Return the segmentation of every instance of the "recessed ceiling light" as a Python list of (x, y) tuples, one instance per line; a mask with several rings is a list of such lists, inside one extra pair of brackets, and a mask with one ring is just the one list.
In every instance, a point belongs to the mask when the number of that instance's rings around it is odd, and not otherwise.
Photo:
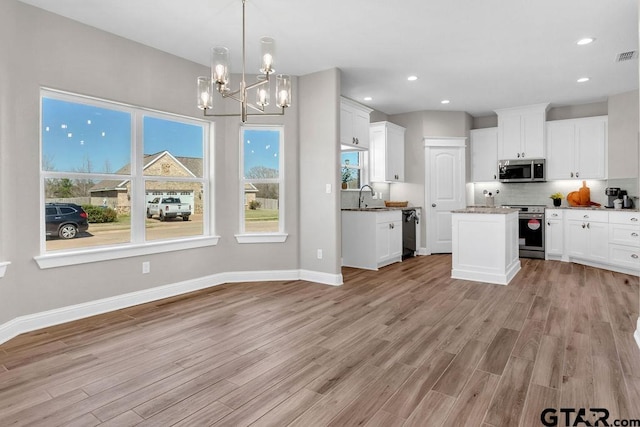
[(588, 77), (582, 77), (577, 80), (578, 83), (582, 83), (586, 82), (590, 80)]
[(406, 79), (409, 81), (415, 81), (419, 78), (417, 76), (413, 75), (410, 76)]
[(369, 96), (365, 97), (362, 99), (365, 101), (371, 101), (373, 98)]
[(450, 102), (450, 100), (446, 99), (445, 99), (441, 101), (441, 104), (449, 104)]
[(584, 38), (577, 41), (577, 45), (587, 45), (595, 41), (595, 40), (596, 39), (587, 37), (588, 38)]

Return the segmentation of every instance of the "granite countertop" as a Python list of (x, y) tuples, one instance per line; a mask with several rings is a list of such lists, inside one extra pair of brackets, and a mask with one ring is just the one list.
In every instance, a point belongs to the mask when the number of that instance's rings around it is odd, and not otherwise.
[(503, 215), (520, 212), (516, 209), (497, 207), (466, 207), (468, 208), (459, 209), (451, 211), (453, 213), (465, 213), (486, 214), (503, 214)]
[(636, 208), (630, 208), (618, 209), (608, 208), (601, 206), (562, 206), (558, 207), (554, 206), (550, 206), (546, 209), (555, 209), (578, 210), (597, 210), (615, 212), (640, 212), (640, 209)]
[(371, 206), (364, 208), (342, 208), (341, 211), (354, 211), (371, 212), (390, 211), (410, 209), (421, 209), (421, 207), (412, 206), (402, 207), (397, 207), (375, 206)]

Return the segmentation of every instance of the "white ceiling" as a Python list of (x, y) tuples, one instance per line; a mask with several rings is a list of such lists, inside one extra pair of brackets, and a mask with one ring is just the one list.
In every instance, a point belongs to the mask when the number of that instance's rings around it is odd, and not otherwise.
[[(638, 49), (638, 14), (636, 0), (320, 0), (247, 0), (247, 71), (258, 70), (259, 37), (267, 35), (277, 39), (276, 68), (279, 73), (302, 75), (335, 67), (342, 69), (342, 94), (387, 114), (425, 110), (466, 111), (475, 116), (490, 115), (494, 109), (546, 102), (556, 106), (602, 101), (608, 96), (638, 88), (638, 60), (616, 63), (616, 54)], [(242, 0), (21, 0), (27, 3), (199, 63), (208, 65), (210, 47), (217, 43), (230, 47), (234, 61), (233, 72), (240, 72)], [(587, 46), (577, 46), (575, 41), (586, 36), (595, 37), (597, 41)], [(575, 81), (582, 76), (590, 77), (590, 82), (579, 84)], [(415, 83), (405, 80), (412, 73), (420, 77)], [(442, 106), (441, 99), (449, 99), (452, 103)], [(373, 101), (363, 101), (364, 96), (371, 96)]]

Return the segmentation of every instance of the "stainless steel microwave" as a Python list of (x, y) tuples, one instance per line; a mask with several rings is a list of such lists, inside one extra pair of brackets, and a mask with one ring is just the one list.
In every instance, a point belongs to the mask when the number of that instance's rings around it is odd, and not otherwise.
[(500, 160), (498, 164), (499, 177), (499, 181), (508, 183), (515, 182), (541, 182), (546, 181), (545, 168), (545, 159), (529, 159), (531, 160), (520, 159), (516, 160)]

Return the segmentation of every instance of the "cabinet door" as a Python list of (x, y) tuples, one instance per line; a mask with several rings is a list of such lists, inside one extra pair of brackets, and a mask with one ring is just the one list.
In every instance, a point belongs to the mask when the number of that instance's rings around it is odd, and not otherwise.
[(389, 248), (390, 257), (392, 258), (401, 256), (403, 248), (402, 241), (402, 221), (395, 221), (392, 223), (392, 228), (390, 229)]
[(404, 132), (401, 130), (393, 128), (388, 128), (387, 131), (386, 158), (386, 180), (393, 182), (404, 182)]
[(587, 256), (587, 248), (588, 236), (586, 228), (586, 223), (582, 221), (570, 220), (567, 223), (567, 254), (570, 256), (574, 256), (584, 258)]
[(392, 257), (391, 250), (391, 240), (392, 236), (391, 231), (392, 222), (385, 222), (376, 224), (376, 243), (377, 251), (376, 249), (377, 261), (379, 263), (384, 262)]
[(547, 123), (547, 149), (548, 157), (546, 162), (547, 170), (547, 179), (552, 180), (570, 179), (575, 178), (574, 159), (574, 149), (575, 127), (573, 123), (564, 121), (553, 121)]
[(521, 116), (518, 114), (507, 114), (499, 116), (499, 154), (500, 160), (509, 159), (521, 158), (521, 143), (522, 135)]
[(588, 259), (599, 262), (608, 262), (608, 223), (592, 222), (587, 222), (588, 240)]
[(472, 173), (472, 182), (478, 182), (496, 181), (497, 177), (498, 149), (498, 128), (488, 128), (486, 129), (472, 130), (470, 134)]
[(545, 111), (533, 111), (521, 114), (522, 138), (520, 157), (528, 158), (532, 159), (537, 158), (545, 158), (545, 134)]
[(354, 123), (355, 121), (355, 110), (351, 106), (341, 103), (340, 110), (340, 143), (345, 145), (352, 146), (356, 146), (355, 141)]
[(354, 135), (356, 139), (356, 144), (358, 148), (364, 150), (369, 148), (369, 137), (370, 115), (368, 112), (361, 110), (355, 109), (353, 117), (353, 127)]
[(580, 179), (606, 179), (607, 122), (606, 118), (598, 118), (592, 119), (576, 120), (575, 151), (576, 177)]
[(552, 255), (556, 255), (560, 256), (563, 255), (563, 226), (562, 219), (547, 219), (546, 223), (545, 236), (545, 249), (547, 254)]

